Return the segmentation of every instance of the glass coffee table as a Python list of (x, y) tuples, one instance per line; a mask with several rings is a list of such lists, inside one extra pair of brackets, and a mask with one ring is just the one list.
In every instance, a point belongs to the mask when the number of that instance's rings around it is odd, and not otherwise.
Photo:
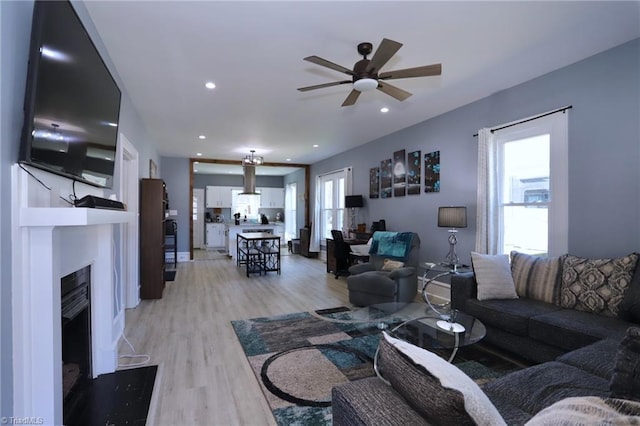
[(467, 314), (444, 307), (437, 310), (425, 303), (385, 303), (365, 307), (346, 312), (335, 318), (320, 316), (323, 320), (340, 323), (369, 325), (373, 325), (380, 330), (385, 330), (392, 336), (429, 350), (450, 350), (449, 363), (453, 360), (457, 352), (458, 348), (476, 343), (484, 338), (487, 330), (482, 322)]

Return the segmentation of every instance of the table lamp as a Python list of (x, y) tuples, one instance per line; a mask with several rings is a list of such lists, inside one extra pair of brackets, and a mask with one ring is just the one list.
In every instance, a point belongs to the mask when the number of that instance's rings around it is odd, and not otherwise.
[(350, 229), (355, 231), (356, 215), (356, 209), (363, 207), (363, 195), (349, 195), (345, 197), (345, 208), (349, 208), (351, 213), (350, 222)]
[(460, 262), (456, 252), (457, 236), (456, 238), (457, 228), (467, 228), (466, 207), (462, 206), (452, 206), (450, 207), (439, 207), (438, 214), (438, 227), (442, 227), (449, 228), (449, 251), (445, 258), (448, 264), (454, 267)]

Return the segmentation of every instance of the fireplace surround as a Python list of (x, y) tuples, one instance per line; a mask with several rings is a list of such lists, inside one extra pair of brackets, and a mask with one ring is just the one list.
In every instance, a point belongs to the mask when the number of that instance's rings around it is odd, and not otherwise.
[(25, 182), (17, 176), (18, 170), (14, 169), (14, 198), (12, 220), (14, 224), (12, 237), (13, 243), (12, 258), (13, 266), (12, 292), (13, 316), (13, 416), (25, 418), (35, 416), (43, 419), (44, 424), (63, 425), (62, 343), (61, 294), (61, 278), (91, 264), (90, 297), (91, 377), (115, 371), (117, 367), (117, 346), (124, 327), (124, 311), (122, 303), (121, 285), (116, 287), (118, 258), (114, 237), (117, 233), (117, 224), (135, 223), (136, 213), (112, 210), (65, 207), (30, 207), (38, 204), (34, 202)]

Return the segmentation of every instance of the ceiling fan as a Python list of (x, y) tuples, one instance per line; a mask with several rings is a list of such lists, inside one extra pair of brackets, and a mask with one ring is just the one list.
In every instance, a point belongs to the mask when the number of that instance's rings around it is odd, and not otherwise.
[(403, 45), (401, 43), (384, 38), (371, 59), (366, 58), (371, 54), (373, 47), (371, 43), (365, 42), (358, 44), (357, 49), (359, 54), (363, 56), (362, 60), (356, 62), (352, 70), (314, 55), (304, 58), (304, 60), (350, 75), (352, 79), (298, 88), (301, 92), (343, 84), (353, 83), (353, 89), (342, 104), (343, 107), (355, 104), (361, 92), (377, 89), (391, 96), (400, 101), (407, 99), (412, 94), (386, 82), (386, 80), (430, 76), (436, 76), (441, 74), (441, 64), (436, 64), (380, 73), (379, 71)]

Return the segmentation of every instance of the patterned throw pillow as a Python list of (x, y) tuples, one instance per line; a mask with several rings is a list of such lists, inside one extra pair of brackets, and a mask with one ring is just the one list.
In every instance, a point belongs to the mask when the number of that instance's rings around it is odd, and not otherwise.
[(624, 294), (631, 282), (638, 258), (638, 255), (634, 253), (617, 259), (587, 259), (569, 255), (564, 258), (562, 270), (561, 307), (568, 308), (614, 317), (618, 315), (618, 306), (623, 299)]
[(380, 341), (378, 363), (383, 380), (390, 382), (391, 386), (418, 412), (431, 424), (438, 425), (506, 425), (496, 408), (475, 382), (457, 367), (431, 352), (401, 340), (393, 338), (383, 331), (383, 337)]
[(545, 258), (512, 251), (510, 255), (511, 257), (511, 270), (518, 296), (554, 304), (559, 304), (560, 300), (560, 288), (561, 276), (560, 272), (561, 261), (561, 257)]

